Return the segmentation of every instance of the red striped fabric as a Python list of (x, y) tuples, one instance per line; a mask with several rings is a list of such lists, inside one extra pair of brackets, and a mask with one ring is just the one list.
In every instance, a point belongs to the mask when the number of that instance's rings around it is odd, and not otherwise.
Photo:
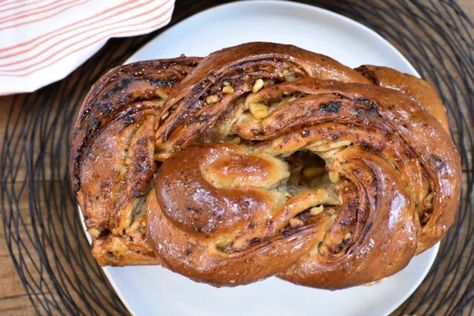
[(65, 77), (102, 47), (109, 38), (132, 36), (148, 33), (165, 25), (169, 22), (174, 6), (174, 0), (41, 0), (37, 1), (25, 0), (5, 0), (0, 2), (0, 95), (33, 91)]

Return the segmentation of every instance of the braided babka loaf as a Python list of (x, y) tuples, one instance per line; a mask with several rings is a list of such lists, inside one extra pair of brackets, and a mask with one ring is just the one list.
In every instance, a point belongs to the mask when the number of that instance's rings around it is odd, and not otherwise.
[(72, 141), (70, 169), (74, 191), (93, 240), (92, 251), (100, 265), (158, 264), (195, 280), (218, 286), (234, 286), (249, 283), (274, 275), (294, 283), (329, 289), (343, 288), (378, 280), (399, 271), (416, 255), (431, 247), (443, 237), (454, 220), (460, 196), (460, 159), (449, 132), (446, 111), (435, 91), (424, 81), (389, 68), (365, 65), (353, 70), (326, 56), (313, 53), (294, 46), (257, 42), (224, 49), (203, 58), (186, 57), (139, 62), (114, 68), (93, 85), (79, 112)]

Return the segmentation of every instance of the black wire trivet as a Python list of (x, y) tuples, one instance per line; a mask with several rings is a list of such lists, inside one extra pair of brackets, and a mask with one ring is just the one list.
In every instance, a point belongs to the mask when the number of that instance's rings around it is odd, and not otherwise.
[[(6, 242), (19, 276), (35, 310), (40, 314), (124, 314), (128, 313), (92, 257), (80, 221), (67, 176), (67, 163), (71, 126), (81, 102), (92, 83), (110, 68), (120, 64), (140, 47), (163, 30), (145, 36), (112, 40), (91, 59), (64, 80), (32, 94), (18, 95), (12, 99), (0, 156), (0, 183), (2, 216)], [(462, 199), (457, 221), (443, 242), (436, 260), (428, 276), (419, 288), (394, 314), (401, 315), (474, 315), (474, 239), (469, 235), (474, 230), (473, 195), (474, 87), (474, 58), (473, 23), (454, 1), (443, 0), (411, 1), (406, 0), (370, 1), (308, 1), (303, 2), (323, 7), (345, 15), (366, 25), (380, 34), (400, 49), (424, 78), (436, 86), (448, 108), (451, 128), (462, 158), (464, 176)], [(208, 1), (183, 0), (177, 2), (171, 25), (203, 9), (228, 1)]]

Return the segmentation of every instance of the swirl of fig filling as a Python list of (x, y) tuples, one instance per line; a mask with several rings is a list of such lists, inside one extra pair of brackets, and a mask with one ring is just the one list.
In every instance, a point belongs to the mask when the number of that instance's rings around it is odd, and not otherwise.
[[(73, 148), (76, 160), (71, 170), (79, 202), (88, 221), (89, 232), (96, 230), (93, 246), (94, 254), (102, 264), (161, 264), (192, 279), (218, 286), (233, 286), (253, 282), (273, 275), (298, 284), (331, 289), (342, 288), (379, 280), (400, 270), (416, 255), (432, 246), (443, 237), (454, 220), (460, 196), (460, 160), (450, 135), (445, 109), (433, 89), (424, 81), (385, 67), (363, 66), (353, 70), (325, 56), (312, 53), (293, 46), (268, 43), (248, 43), (216, 52), (203, 59), (194, 59), (184, 72), (169, 67), (165, 76), (182, 74), (165, 92), (158, 89), (160, 101), (126, 101), (122, 110), (93, 133), (78, 128), (76, 144), (84, 144)], [(96, 94), (90, 100), (100, 99)]]

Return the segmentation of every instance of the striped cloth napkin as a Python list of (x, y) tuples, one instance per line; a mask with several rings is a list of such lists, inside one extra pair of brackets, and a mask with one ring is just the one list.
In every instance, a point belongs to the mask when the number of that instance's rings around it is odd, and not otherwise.
[(49, 84), (64, 78), (101, 48), (109, 38), (134, 36), (151, 32), (165, 25), (170, 21), (174, 5), (174, 0), (0, 0), (0, 95), (4, 95), (25, 92), (31, 92)]

